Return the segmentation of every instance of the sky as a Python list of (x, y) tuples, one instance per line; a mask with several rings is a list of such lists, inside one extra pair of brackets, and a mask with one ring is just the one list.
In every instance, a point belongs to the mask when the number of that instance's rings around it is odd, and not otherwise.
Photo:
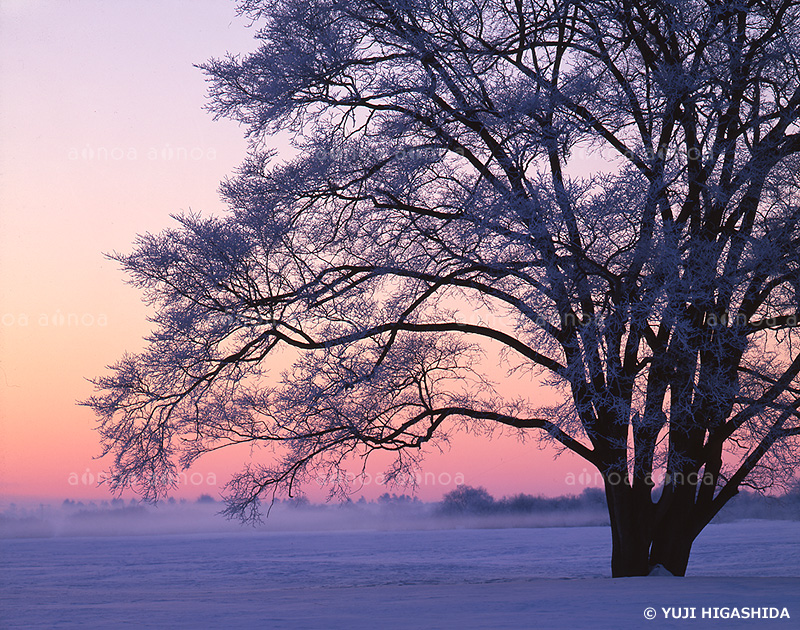
[[(129, 252), (136, 235), (173, 226), (172, 214), (190, 210), (217, 215), (226, 211), (216, 189), (245, 157), (244, 130), (231, 121), (215, 121), (203, 108), (207, 95), (203, 73), (192, 65), (227, 52), (242, 53), (254, 49), (253, 28), (236, 14), (232, 0), (4, 0), (0, 5), (0, 503), (25, 499), (111, 498), (108, 489), (95, 483), (109, 462), (99, 459), (100, 445), (92, 411), (75, 403), (93, 393), (88, 378), (98, 376), (124, 353), (141, 349), (150, 324), (140, 295), (105, 252)], [(460, 483), (485, 487), (496, 497), (518, 493), (554, 495), (580, 493), (592, 475), (581, 459), (565, 454), (554, 462), (552, 453), (510, 436), (489, 441), (479, 436), (458, 436), (449, 450), (426, 457), (417, 494), (422, 500), (436, 500)], [(219, 495), (221, 487), (249, 454), (220, 452), (201, 460), (183, 476), (175, 496)], [(388, 489), (373, 481), (356, 492), (370, 499)], [(324, 487), (307, 487), (311, 499), (324, 498)], [(520, 388), (536, 387), (534, 383), (518, 382)], [(381, 468), (367, 470), (376, 479)]]

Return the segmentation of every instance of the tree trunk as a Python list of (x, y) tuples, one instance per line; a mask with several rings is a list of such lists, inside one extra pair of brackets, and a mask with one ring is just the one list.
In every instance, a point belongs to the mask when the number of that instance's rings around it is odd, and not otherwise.
[(692, 516), (693, 505), (687, 505), (673, 497), (666, 512), (656, 519), (655, 507), (648, 494), (638, 494), (626, 484), (611, 484), (606, 481), (605, 488), (612, 533), (612, 577), (623, 577), (646, 576), (657, 565), (662, 565), (674, 576), (685, 576), (692, 545), (701, 528)]
[(661, 564), (671, 573), (676, 576), (684, 576), (688, 565), (689, 557), (694, 539), (689, 520), (687, 519), (679, 523), (673, 523), (673, 527), (667, 526), (659, 527), (655, 533), (651, 548), (650, 559), (651, 565)]
[(649, 556), (650, 547), (649, 524), (649, 515), (635, 505), (632, 489), (628, 485), (612, 484), (606, 481), (605, 489), (610, 518), (612, 535), (612, 577), (646, 576), (650, 570)]

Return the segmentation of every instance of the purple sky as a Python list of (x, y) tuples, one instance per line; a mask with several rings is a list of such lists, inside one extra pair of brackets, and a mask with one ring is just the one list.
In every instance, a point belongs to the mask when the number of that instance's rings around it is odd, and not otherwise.
[[(216, 192), (220, 180), (232, 171), (245, 155), (244, 130), (229, 121), (215, 121), (203, 110), (206, 88), (202, 73), (191, 65), (228, 52), (244, 52), (253, 48), (252, 33), (229, 0), (78, 0), (68, 1), (4, 0), (0, 12), (0, 179), (0, 486), (0, 497), (108, 496), (90, 483), (103, 468), (91, 412), (74, 404), (92, 392), (85, 378), (97, 375), (125, 351), (137, 351), (148, 328), (147, 311), (116, 265), (104, 259), (103, 252), (128, 251), (137, 233), (157, 231), (172, 224), (168, 214), (188, 210), (217, 213), (224, 210)], [(583, 488), (564, 481), (587, 472), (580, 459), (565, 457), (553, 465), (551, 454), (509, 438), (488, 442), (482, 437), (467, 436), (454, 440), (451, 451), (428, 458), (424, 470), (435, 483), (421, 487), (422, 498), (437, 498), (452, 488), (459, 472), (468, 485), (485, 485), (494, 495), (519, 492), (555, 494), (578, 492)], [(241, 460), (241, 454), (219, 455), (196, 464), (203, 483), (185, 485), (186, 496), (215, 491), (211, 478), (221, 484)], [(374, 485), (363, 492), (371, 497), (385, 490)]]

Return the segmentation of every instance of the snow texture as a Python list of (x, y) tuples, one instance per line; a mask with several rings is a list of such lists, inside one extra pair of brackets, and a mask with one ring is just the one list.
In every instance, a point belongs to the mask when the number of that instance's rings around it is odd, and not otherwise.
[[(604, 527), (295, 532), (203, 533), (176, 535), (62, 537), (1, 540), (0, 628), (409, 628), (487, 628), (657, 628), (698, 627), (797, 628), (800, 615), (800, 527), (797, 522), (754, 521), (709, 526), (698, 539), (687, 578), (658, 577), (609, 579), (610, 531)], [(661, 607), (688, 607), (706, 607), (786, 607), (792, 619), (756, 620), (664, 620)], [(658, 610), (657, 619), (650, 621), (643, 617), (648, 605)]]

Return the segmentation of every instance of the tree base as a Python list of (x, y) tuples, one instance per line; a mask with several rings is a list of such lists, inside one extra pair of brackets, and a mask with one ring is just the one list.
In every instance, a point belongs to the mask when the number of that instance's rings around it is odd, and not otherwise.
[(661, 577), (677, 577), (667, 569), (661, 564), (656, 564), (651, 567), (648, 576)]

